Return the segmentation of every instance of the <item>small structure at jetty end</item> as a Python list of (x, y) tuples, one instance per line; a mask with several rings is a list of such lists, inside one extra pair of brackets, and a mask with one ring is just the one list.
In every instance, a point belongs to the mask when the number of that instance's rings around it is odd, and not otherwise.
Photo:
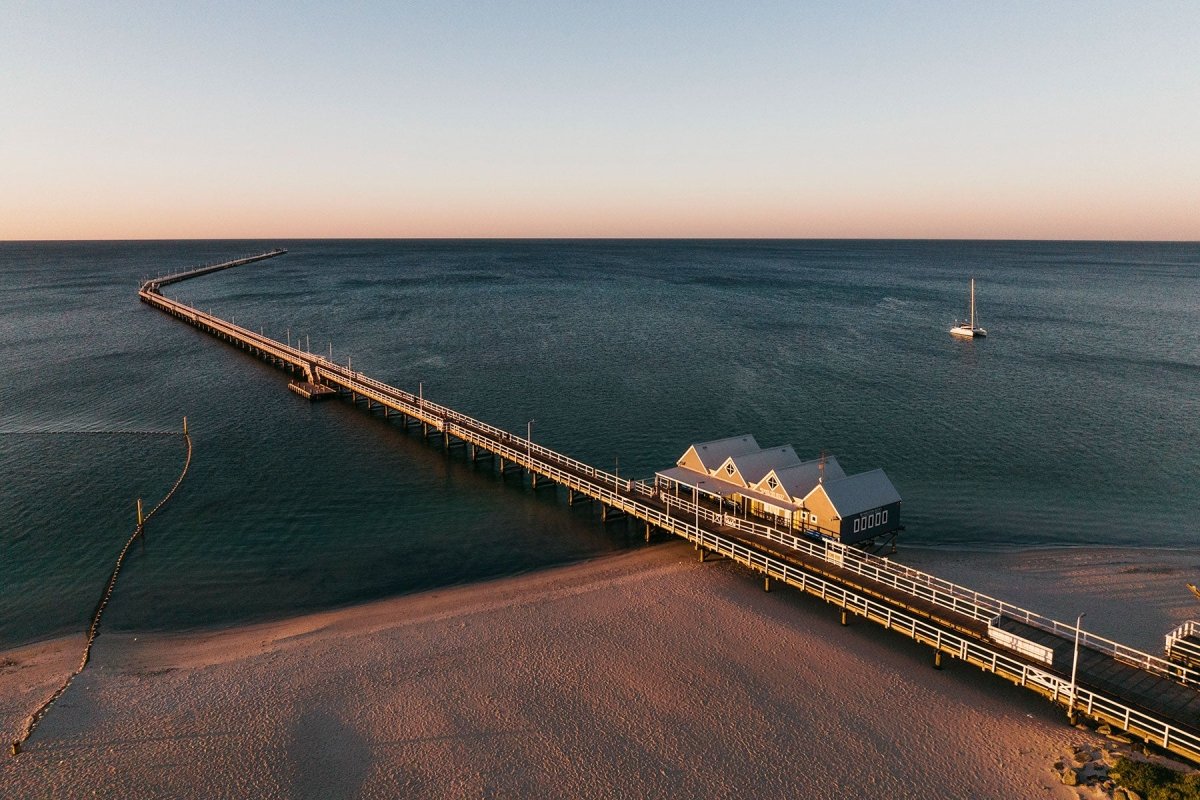
[(337, 394), (336, 390), (330, 387), (308, 381), (291, 381), (288, 385), (289, 389), (304, 398), (313, 401), (325, 399)]
[(775, 524), (849, 544), (894, 538), (900, 530), (901, 497), (882, 469), (848, 476), (833, 455), (803, 461), (790, 445), (762, 449), (751, 434), (692, 444), (673, 468), (656, 473), (656, 485), (661, 491), (715, 501), (720, 508), (765, 519)]

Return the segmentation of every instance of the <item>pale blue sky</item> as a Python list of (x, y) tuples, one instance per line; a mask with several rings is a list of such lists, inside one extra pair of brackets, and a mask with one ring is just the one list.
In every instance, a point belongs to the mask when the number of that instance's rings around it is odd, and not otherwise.
[(238, 236), (839, 236), (1200, 239), (1200, 3), (820, 3), (427, 3), (334, 8), (329, 4), (98, 5), (0, 2), (0, 238), (108, 238)]

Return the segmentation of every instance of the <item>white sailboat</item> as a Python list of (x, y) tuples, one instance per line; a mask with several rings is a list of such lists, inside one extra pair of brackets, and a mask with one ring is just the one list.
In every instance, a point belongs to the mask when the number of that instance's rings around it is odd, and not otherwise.
[(987, 336), (987, 331), (976, 324), (975, 303), (975, 280), (971, 277), (970, 286), (970, 317), (968, 322), (956, 322), (954, 327), (950, 328), (950, 333), (955, 336), (966, 338), (983, 337)]

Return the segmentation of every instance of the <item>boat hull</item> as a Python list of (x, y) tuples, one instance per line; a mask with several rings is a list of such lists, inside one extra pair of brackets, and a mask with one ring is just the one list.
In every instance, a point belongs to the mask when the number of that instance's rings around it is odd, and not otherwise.
[(951, 335), (963, 338), (967, 338), (986, 337), (987, 334), (985, 329), (967, 326), (957, 326), (950, 329)]

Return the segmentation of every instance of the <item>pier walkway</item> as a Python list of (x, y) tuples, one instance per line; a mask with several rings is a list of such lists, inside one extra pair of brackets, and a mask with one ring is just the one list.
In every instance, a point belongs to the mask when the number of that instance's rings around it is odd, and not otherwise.
[[(717, 553), (763, 575), (766, 588), (773, 581), (786, 584), (841, 608), (843, 622), (858, 616), (934, 648), (936, 666), (947, 655), (998, 675), (1064, 706), (1072, 718), (1079, 712), (1200, 764), (1200, 671), (1121, 644), (883, 558), (828, 540), (813, 539), (662, 492), (651, 484), (619, 477), (499, 428), (332, 362), (323, 356), (295, 348), (162, 295), (166, 285), (285, 253), (274, 251), (146, 281), (139, 289), (140, 300), (302, 378), (303, 383), (328, 389), (420, 428), (426, 438), (438, 437), (446, 448), (463, 445), (472, 460), (487, 456), (497, 460), (500, 471), (516, 468), (528, 473), (535, 487), (540, 479), (566, 488), (570, 502), (580, 495), (600, 503), (604, 517), (621, 514), (644, 522), (647, 538), (654, 528), (691, 541), (701, 554)], [(1079, 649), (1077, 679), (1071, 680), (1076, 641)]]

